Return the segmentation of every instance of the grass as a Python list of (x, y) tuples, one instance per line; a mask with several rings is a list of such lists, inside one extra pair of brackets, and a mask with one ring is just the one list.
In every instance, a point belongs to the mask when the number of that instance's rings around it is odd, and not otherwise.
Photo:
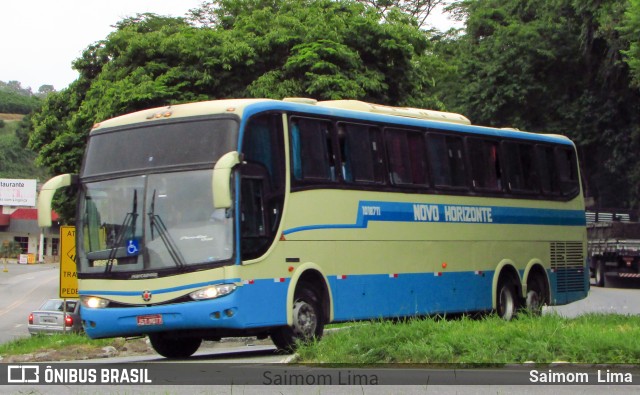
[(72, 346), (80, 346), (101, 348), (113, 343), (115, 339), (107, 339), (93, 340), (82, 334), (73, 334), (40, 335), (21, 338), (6, 343), (0, 344), (0, 356), (19, 355), (30, 354), (45, 350), (60, 350)]
[(0, 129), (0, 135), (7, 135), (14, 136), (17, 129), (24, 115), (18, 114), (6, 114), (0, 113)]
[[(478, 319), (466, 317), (451, 319), (434, 318), (340, 324), (330, 326), (337, 329), (326, 334), (323, 340), (300, 346), (296, 362), (308, 363), (363, 364), (394, 363), (413, 364), (467, 364), (502, 365), (507, 364), (567, 362), (585, 364), (640, 364), (640, 316), (605, 314), (588, 314), (573, 319), (551, 314), (538, 317), (523, 315), (512, 321), (507, 322), (495, 316), (488, 316)], [(123, 338), (92, 340), (84, 335), (68, 334), (23, 338), (0, 345), (0, 356), (31, 354), (44, 350), (61, 349), (73, 346), (96, 348), (117, 344)]]
[(590, 314), (575, 318), (564, 318), (557, 315), (546, 315), (539, 317), (523, 315), (509, 323), (493, 315), (478, 319), (464, 317), (457, 319), (412, 319), (399, 323), (387, 321), (359, 324), (337, 331), (319, 341), (299, 347), (297, 362), (310, 363), (336, 363), (359, 364), (394, 363), (423, 364), (519, 364), (527, 362), (546, 364), (559, 361), (590, 364), (639, 364), (640, 358), (640, 316)]

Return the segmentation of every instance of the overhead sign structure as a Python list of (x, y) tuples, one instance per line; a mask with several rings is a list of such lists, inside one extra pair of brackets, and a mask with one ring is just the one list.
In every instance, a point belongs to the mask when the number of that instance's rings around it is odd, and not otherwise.
[(35, 179), (0, 179), (0, 205), (15, 206), (35, 206), (36, 202), (36, 185), (37, 183)]
[(60, 298), (78, 298), (78, 287), (76, 262), (75, 227), (73, 226), (60, 226)]

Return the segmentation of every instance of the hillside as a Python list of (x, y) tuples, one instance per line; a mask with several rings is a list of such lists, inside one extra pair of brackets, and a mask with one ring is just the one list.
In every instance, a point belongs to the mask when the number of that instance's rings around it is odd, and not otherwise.
[(9, 87), (0, 80), (0, 113), (15, 113), (26, 114), (31, 112), (40, 107), (41, 101), (38, 97), (32, 94), (28, 91), (20, 90), (20, 86), (13, 87)]
[(24, 117), (22, 114), (6, 114), (0, 113), (0, 178), (32, 179), (36, 179), (40, 181), (45, 181), (48, 177), (47, 171), (35, 165), (36, 153), (23, 147), (16, 135), (16, 131)]

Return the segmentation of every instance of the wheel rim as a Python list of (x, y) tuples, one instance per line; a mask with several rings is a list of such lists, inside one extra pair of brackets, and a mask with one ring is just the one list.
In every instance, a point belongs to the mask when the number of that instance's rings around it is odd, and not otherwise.
[(306, 302), (302, 301), (296, 301), (293, 308), (293, 331), (296, 336), (300, 338), (307, 339), (312, 338), (315, 334), (317, 326), (318, 318), (317, 314), (313, 306)]

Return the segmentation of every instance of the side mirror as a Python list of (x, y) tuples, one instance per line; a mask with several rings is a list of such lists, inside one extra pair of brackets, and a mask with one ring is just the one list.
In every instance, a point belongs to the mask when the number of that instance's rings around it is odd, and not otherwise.
[(231, 208), (232, 202), (230, 184), (231, 173), (232, 169), (240, 163), (240, 154), (236, 151), (231, 151), (222, 156), (215, 165), (212, 178), (212, 187), (214, 208), (219, 209), (226, 209)]
[(50, 227), (52, 222), (51, 213), (52, 200), (54, 195), (57, 190), (63, 187), (69, 186), (76, 181), (77, 177), (76, 175), (68, 174), (62, 174), (54, 177), (47, 181), (42, 187), (38, 196), (37, 208), (38, 218), (38, 225), (41, 227)]

